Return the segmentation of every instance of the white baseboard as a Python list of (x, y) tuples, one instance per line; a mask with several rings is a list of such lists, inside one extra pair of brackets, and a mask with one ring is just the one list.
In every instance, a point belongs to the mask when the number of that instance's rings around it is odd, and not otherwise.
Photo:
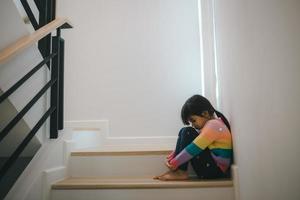
[[(117, 149), (140, 149), (138, 150), (145, 149), (173, 149), (176, 143), (177, 137), (175, 136), (156, 136), (134, 137), (130, 136), (126, 137), (122, 136), (123, 137), (110, 136), (109, 127), (109, 120), (88, 120), (84, 121), (66, 121), (64, 126), (73, 129), (73, 138), (76, 138), (76, 132), (87, 131), (97, 132), (99, 134), (94, 134), (94, 136), (86, 136), (89, 137), (94, 137), (94, 139), (88, 139), (92, 141), (91, 147), (95, 147), (95, 141), (97, 141), (98, 147), (102, 149), (110, 148)], [(88, 145), (81, 145), (85, 148), (88, 148)], [(74, 140), (76, 144), (76, 139), (74, 139)], [(83, 142), (83, 140), (80, 141)]]
[(66, 177), (67, 171), (66, 167), (65, 166), (61, 166), (59, 167), (58, 167), (50, 169), (43, 171), (42, 180), (43, 187), (42, 188), (42, 199), (44, 200), (48, 200), (50, 199), (51, 185), (56, 182), (60, 180), (62, 180)]
[[(63, 144), (63, 153), (64, 157), (63, 158), (63, 163), (66, 168), (68, 168), (70, 155), (73, 150), (74, 148), (75, 150), (75, 142), (72, 140), (65, 140)], [(67, 177), (70, 174), (66, 174)]]
[(232, 170), (233, 180), (234, 190), (234, 194), (235, 200), (240, 200), (240, 191), (239, 182), (238, 167), (237, 165), (232, 165), (231, 170)]
[(60, 166), (48, 169), (43, 171), (42, 178), (42, 186), (43, 184), (42, 190), (42, 194), (43, 200), (48, 200), (50, 199), (51, 185), (56, 182), (65, 178), (69, 176), (68, 167), (70, 154), (74, 148), (74, 141), (72, 140), (64, 140), (63, 143), (63, 166)]
[(67, 128), (71, 128), (74, 130), (97, 130), (103, 133), (107, 134), (108, 132), (109, 125), (109, 121), (107, 120), (79, 120), (75, 121), (66, 121), (64, 122), (64, 126)]

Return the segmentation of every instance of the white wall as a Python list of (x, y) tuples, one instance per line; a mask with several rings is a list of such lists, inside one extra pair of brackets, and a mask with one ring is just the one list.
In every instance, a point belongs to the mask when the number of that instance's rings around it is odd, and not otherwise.
[(68, 17), (76, 27), (70, 31), (64, 31), (63, 36), (68, 42), (66, 46), (65, 101), (65, 108), (66, 120), (93, 120), (108, 119), (110, 123), (110, 136), (120, 137), (137, 136), (175, 136), (182, 125), (180, 118), (180, 109), (186, 99), (196, 93), (201, 93), (201, 79), (197, 1), (197, 0), (92, 0), (83, 2), (79, 0), (58, 1), (58, 15)]
[(300, 199), (300, 162), (299, 158), (300, 152), (299, 116), (300, 110), (300, 86), (300, 58), (299, 54), (300, 50), (300, 0), (288, 0), (284, 1), (276, 0), (228, 0), (226, 1), (215, 1), (218, 60), (220, 72), (220, 80), (222, 108), (230, 119), (234, 137), (236, 161), (239, 167), (241, 200), (280, 200), (284, 199), (295, 200)]
[[(9, 0), (2, 0), (0, 3), (0, 23), (1, 27), (0, 32), (1, 37), (0, 40), (0, 48), (1, 50), (6, 47), (10, 44), (14, 42), (19, 38), (28, 34), (27, 30), (21, 27), (24, 27), (24, 25), (21, 19), (20, 20), (21, 17), (13, 1)], [(8, 23), (8, 16), (10, 16), (9, 18), (10, 22), (14, 22), (16, 26), (10, 26), (9, 27), (10, 23)]]
[[(26, 20), (26, 27), (29, 32), (32, 33), (35, 31), (31, 23), (30, 22), (29, 18), (27, 16), (25, 9), (24, 9), (22, 4), (20, 0), (13, 0), (14, 3), (18, 10), (20, 15), (21, 15), (22, 19), (25, 23)], [(37, 21), (39, 20), (39, 12), (35, 4), (34, 0), (27, 0), (28, 3)]]

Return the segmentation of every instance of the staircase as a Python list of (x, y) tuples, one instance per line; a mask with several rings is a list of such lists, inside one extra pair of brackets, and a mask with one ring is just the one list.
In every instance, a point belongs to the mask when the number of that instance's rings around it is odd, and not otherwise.
[[(234, 200), (233, 180), (224, 180), (204, 181), (193, 179), (186, 181), (171, 181), (165, 182), (153, 180), (153, 176), (164, 173), (168, 169), (163, 165), (166, 155), (171, 151), (167, 150), (135, 150), (95, 149), (87, 151), (77, 151), (71, 153), (67, 170), (67, 178), (51, 185), (50, 198), (46, 196), (45, 186), (38, 183), (44, 183), (40, 175), (40, 168), (45, 168), (37, 162), (24, 174), (30, 178), (24, 178), (18, 183), (7, 184), (6, 178), (17, 180), (40, 146), (39, 142), (43, 142), (42, 147), (51, 143), (45, 133), (40, 139), (36, 136), (38, 131), (46, 122), (47, 118), (50, 118), (49, 138), (53, 139), (58, 137), (58, 130), (63, 129), (63, 72), (64, 42), (61, 36), (61, 30), (65, 28), (71, 28), (70, 23), (64, 18), (55, 18), (55, 9), (46, 12), (48, 16), (43, 15), (40, 9), (39, 24), (35, 22), (33, 14), (27, 9), (27, 14), (35, 30), (31, 35), (25, 30), (19, 35), (0, 45), (1, 49), (0, 53), (1, 77), (0, 85), (3, 90), (0, 95), (0, 99), (3, 107), (8, 108), (7, 104), (16, 107), (14, 117), (1, 125), (1, 141), (3, 141), (1, 153), (8, 150), (7, 146), (14, 147), (14, 151), (10, 157), (0, 158), (0, 179), (4, 184), (6, 188), (1, 186), (0, 200), (6, 196), (6, 200), (15, 199), (31, 199), (33, 193), (27, 192), (34, 189), (42, 191), (44, 199), (58, 200), (63, 199), (126, 199), (164, 199), (168, 198), (177, 199), (200, 199), (213, 200), (217, 199)], [(30, 89), (32, 85), (41, 87), (33, 91), (33, 95), (25, 99), (21, 92), (21, 98), (15, 98), (12, 94), (36, 73), (39, 73), (43, 66), (47, 76), (41, 78), (44, 84), (37, 84), (27, 83)], [(29, 123), (25, 115), (49, 89), (51, 98), (50, 105), (42, 107), (44, 112), (39, 111), (35, 109), (33, 113), (43, 115), (37, 117), (37, 122)], [(26, 131), (22, 130), (26, 136), (18, 145), (9, 145), (6, 141), (14, 138), (12, 130), (18, 122), (27, 124)], [(11, 23), (21, 27), (22, 23), (20, 16), (8, 11), (4, 12), (9, 6), (16, 11), (10, 0), (4, 0), (0, 12), (5, 14), (4, 19), (13, 14), (19, 23)], [(45, 5), (49, 8), (55, 8), (55, 1), (34, 0), (37, 5)], [(11, 75), (15, 79), (8, 84), (7, 73), (13, 71), (19, 72), (21, 68), (25, 72), (16, 78), (15, 74)], [(30, 157), (23, 156), (30, 146), (30, 142), (37, 143), (34, 154)], [(38, 159), (46, 163), (49, 154), (39, 152)], [(25, 9), (28, 0), (21, 0)], [(10, 30), (5, 36), (19, 31)], [(19, 62), (29, 67), (19, 67)], [(50, 170), (58, 165), (48, 166)], [(27, 187), (20, 187), (24, 182)], [(35, 195), (36, 200), (42, 195)], [(25, 64), (23, 60), (30, 60)], [(7, 195), (9, 190), (13, 191)]]
[(196, 199), (215, 200), (234, 200), (233, 180), (215, 180), (205, 181), (193, 178), (187, 181), (165, 181), (153, 180), (154, 176), (164, 173), (168, 170), (164, 165), (165, 156), (171, 151), (163, 150), (116, 151), (98, 150), (90, 150), (88, 151), (80, 151), (72, 152), (69, 161), (68, 171), (69, 177), (53, 184), (51, 191), (51, 200), (61, 200), (65, 199), (82, 200), (88, 199), (91, 200), (101, 199), (124, 200), (136, 200), (141, 199), (146, 200), (181, 199), (192, 200)]

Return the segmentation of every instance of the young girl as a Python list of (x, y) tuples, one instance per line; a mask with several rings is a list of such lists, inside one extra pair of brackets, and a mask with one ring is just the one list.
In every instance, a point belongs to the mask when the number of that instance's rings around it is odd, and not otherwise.
[[(230, 167), (232, 160), (232, 141), (230, 131), (230, 126), (227, 120), (223, 114), (215, 110), (209, 101), (204, 97), (200, 95), (194, 95), (186, 101), (181, 110), (181, 117), (184, 124), (187, 125), (191, 124), (192, 126), (185, 127), (180, 130), (175, 151), (170, 154), (167, 158), (166, 165), (171, 170), (159, 176), (154, 177), (154, 179), (163, 180), (184, 180), (188, 179), (188, 173), (187, 171), (189, 160), (193, 168), (198, 177), (202, 179), (206, 179), (225, 178), (230, 176)], [(215, 116), (216, 113), (217, 119)]]

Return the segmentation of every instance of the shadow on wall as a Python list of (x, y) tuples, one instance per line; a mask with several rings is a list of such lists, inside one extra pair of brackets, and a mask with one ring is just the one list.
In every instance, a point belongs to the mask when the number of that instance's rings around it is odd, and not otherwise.
[[(23, 171), (29, 163), (30, 161), (39, 149), (41, 145), (40, 141), (35, 137), (34, 137), (25, 149), (21, 155), (16, 161), (5, 175), (0, 181), (0, 199), (3, 199), (7, 193), (13, 185), (19, 176)], [(30, 132), (30, 128), (22, 118), (17, 124), (0, 143), (0, 170), (2, 167), (16, 149), (18, 145), (22, 142), (26, 135)], [(6, 100), (0, 104), (0, 131), (2, 131), (5, 126), (15, 117), (18, 112), (9, 100)], [(0, 95), (4, 94), (0, 88)]]

